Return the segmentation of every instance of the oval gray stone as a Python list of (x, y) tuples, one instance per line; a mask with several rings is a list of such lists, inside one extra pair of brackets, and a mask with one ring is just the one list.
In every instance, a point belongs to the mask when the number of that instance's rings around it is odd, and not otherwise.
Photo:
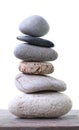
[(36, 37), (40, 37), (45, 35), (49, 30), (49, 26), (47, 22), (43, 17), (37, 15), (33, 15), (27, 18), (22, 21), (19, 27), (20, 31), (25, 34), (28, 35)]
[(23, 44), (18, 44), (14, 50), (14, 54), (16, 57), (25, 61), (51, 61), (56, 60), (58, 56), (57, 52), (53, 49), (44, 47), (40, 47), (32, 45), (30, 45), (26, 43), (21, 43)]
[(42, 93), (36, 94), (38, 93), (32, 94), (23, 94), (14, 98), (9, 105), (9, 111), (13, 114), (19, 117), (24, 118), (35, 118), (37, 117), (42, 118), (42, 117), (46, 118), (50, 118), (59, 117), (63, 115), (64, 115), (69, 112), (72, 106), (72, 102), (69, 97), (64, 94), (60, 93), (50, 93), (46, 92), (48, 93)]
[(15, 79), (15, 84), (17, 88), (21, 91), (25, 93), (32, 93), (42, 91), (65, 91), (66, 89), (66, 85), (63, 81), (56, 79), (52, 77), (43, 75), (44, 76), (40, 75), (32, 75), (20, 73), (20, 74), (17, 75)]

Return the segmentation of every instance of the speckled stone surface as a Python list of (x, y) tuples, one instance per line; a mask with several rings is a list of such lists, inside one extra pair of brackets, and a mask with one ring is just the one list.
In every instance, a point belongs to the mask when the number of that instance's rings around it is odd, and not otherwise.
[(31, 74), (40, 74), (38, 75), (43, 74), (49, 74), (53, 72), (54, 71), (54, 67), (51, 63), (45, 62), (25, 62), (23, 61), (19, 63), (19, 68), (18, 66), (20, 72), (21, 71), (22, 73)]
[(14, 51), (14, 55), (18, 58), (26, 61), (51, 61), (56, 60), (58, 56), (57, 52), (53, 49), (44, 47), (40, 47), (31, 45), (24, 43), (20, 44), (19, 44), (15, 47)]
[(30, 118), (42, 117), (46, 118), (55, 117), (59, 117), (69, 112), (72, 106), (72, 103), (69, 97), (61, 93), (50, 93), (46, 92), (48, 93), (40, 93), (36, 94), (38, 93), (32, 94), (23, 94), (14, 98), (13, 100), (9, 105), (9, 111), (13, 114), (19, 117)]

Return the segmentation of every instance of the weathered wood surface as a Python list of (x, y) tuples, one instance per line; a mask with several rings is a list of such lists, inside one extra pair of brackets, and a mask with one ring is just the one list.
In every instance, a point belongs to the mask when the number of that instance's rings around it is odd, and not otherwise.
[(60, 118), (56, 119), (20, 119), (14, 116), (7, 111), (9, 110), (0, 110), (0, 130), (79, 130), (79, 110), (73, 110), (71, 111), (66, 115)]

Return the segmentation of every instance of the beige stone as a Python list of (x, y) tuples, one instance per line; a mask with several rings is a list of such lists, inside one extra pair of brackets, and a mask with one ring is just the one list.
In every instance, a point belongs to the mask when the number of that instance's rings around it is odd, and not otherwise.
[(49, 74), (53, 72), (54, 71), (54, 67), (51, 63), (45, 62), (23, 62), (25, 61), (19, 63), (19, 70), (24, 73), (29, 74)]
[(59, 117), (69, 112), (72, 106), (72, 103), (69, 97), (64, 94), (60, 93), (55, 93), (52, 92), (48, 93), (42, 93), (36, 94), (38, 93), (32, 94), (23, 94), (19, 96), (18, 96), (15, 98), (13, 100), (9, 105), (9, 111), (13, 114), (19, 117), (29, 118), (42, 117), (46, 118), (55, 117)]

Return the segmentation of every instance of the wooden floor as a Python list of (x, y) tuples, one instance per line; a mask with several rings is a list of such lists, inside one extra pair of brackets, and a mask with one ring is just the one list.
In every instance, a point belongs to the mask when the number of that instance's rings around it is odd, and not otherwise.
[(69, 112), (69, 113), (62, 117), (57, 119), (20, 119), (14, 116), (7, 111), (9, 110), (0, 110), (0, 130), (79, 130), (79, 110), (73, 110)]

